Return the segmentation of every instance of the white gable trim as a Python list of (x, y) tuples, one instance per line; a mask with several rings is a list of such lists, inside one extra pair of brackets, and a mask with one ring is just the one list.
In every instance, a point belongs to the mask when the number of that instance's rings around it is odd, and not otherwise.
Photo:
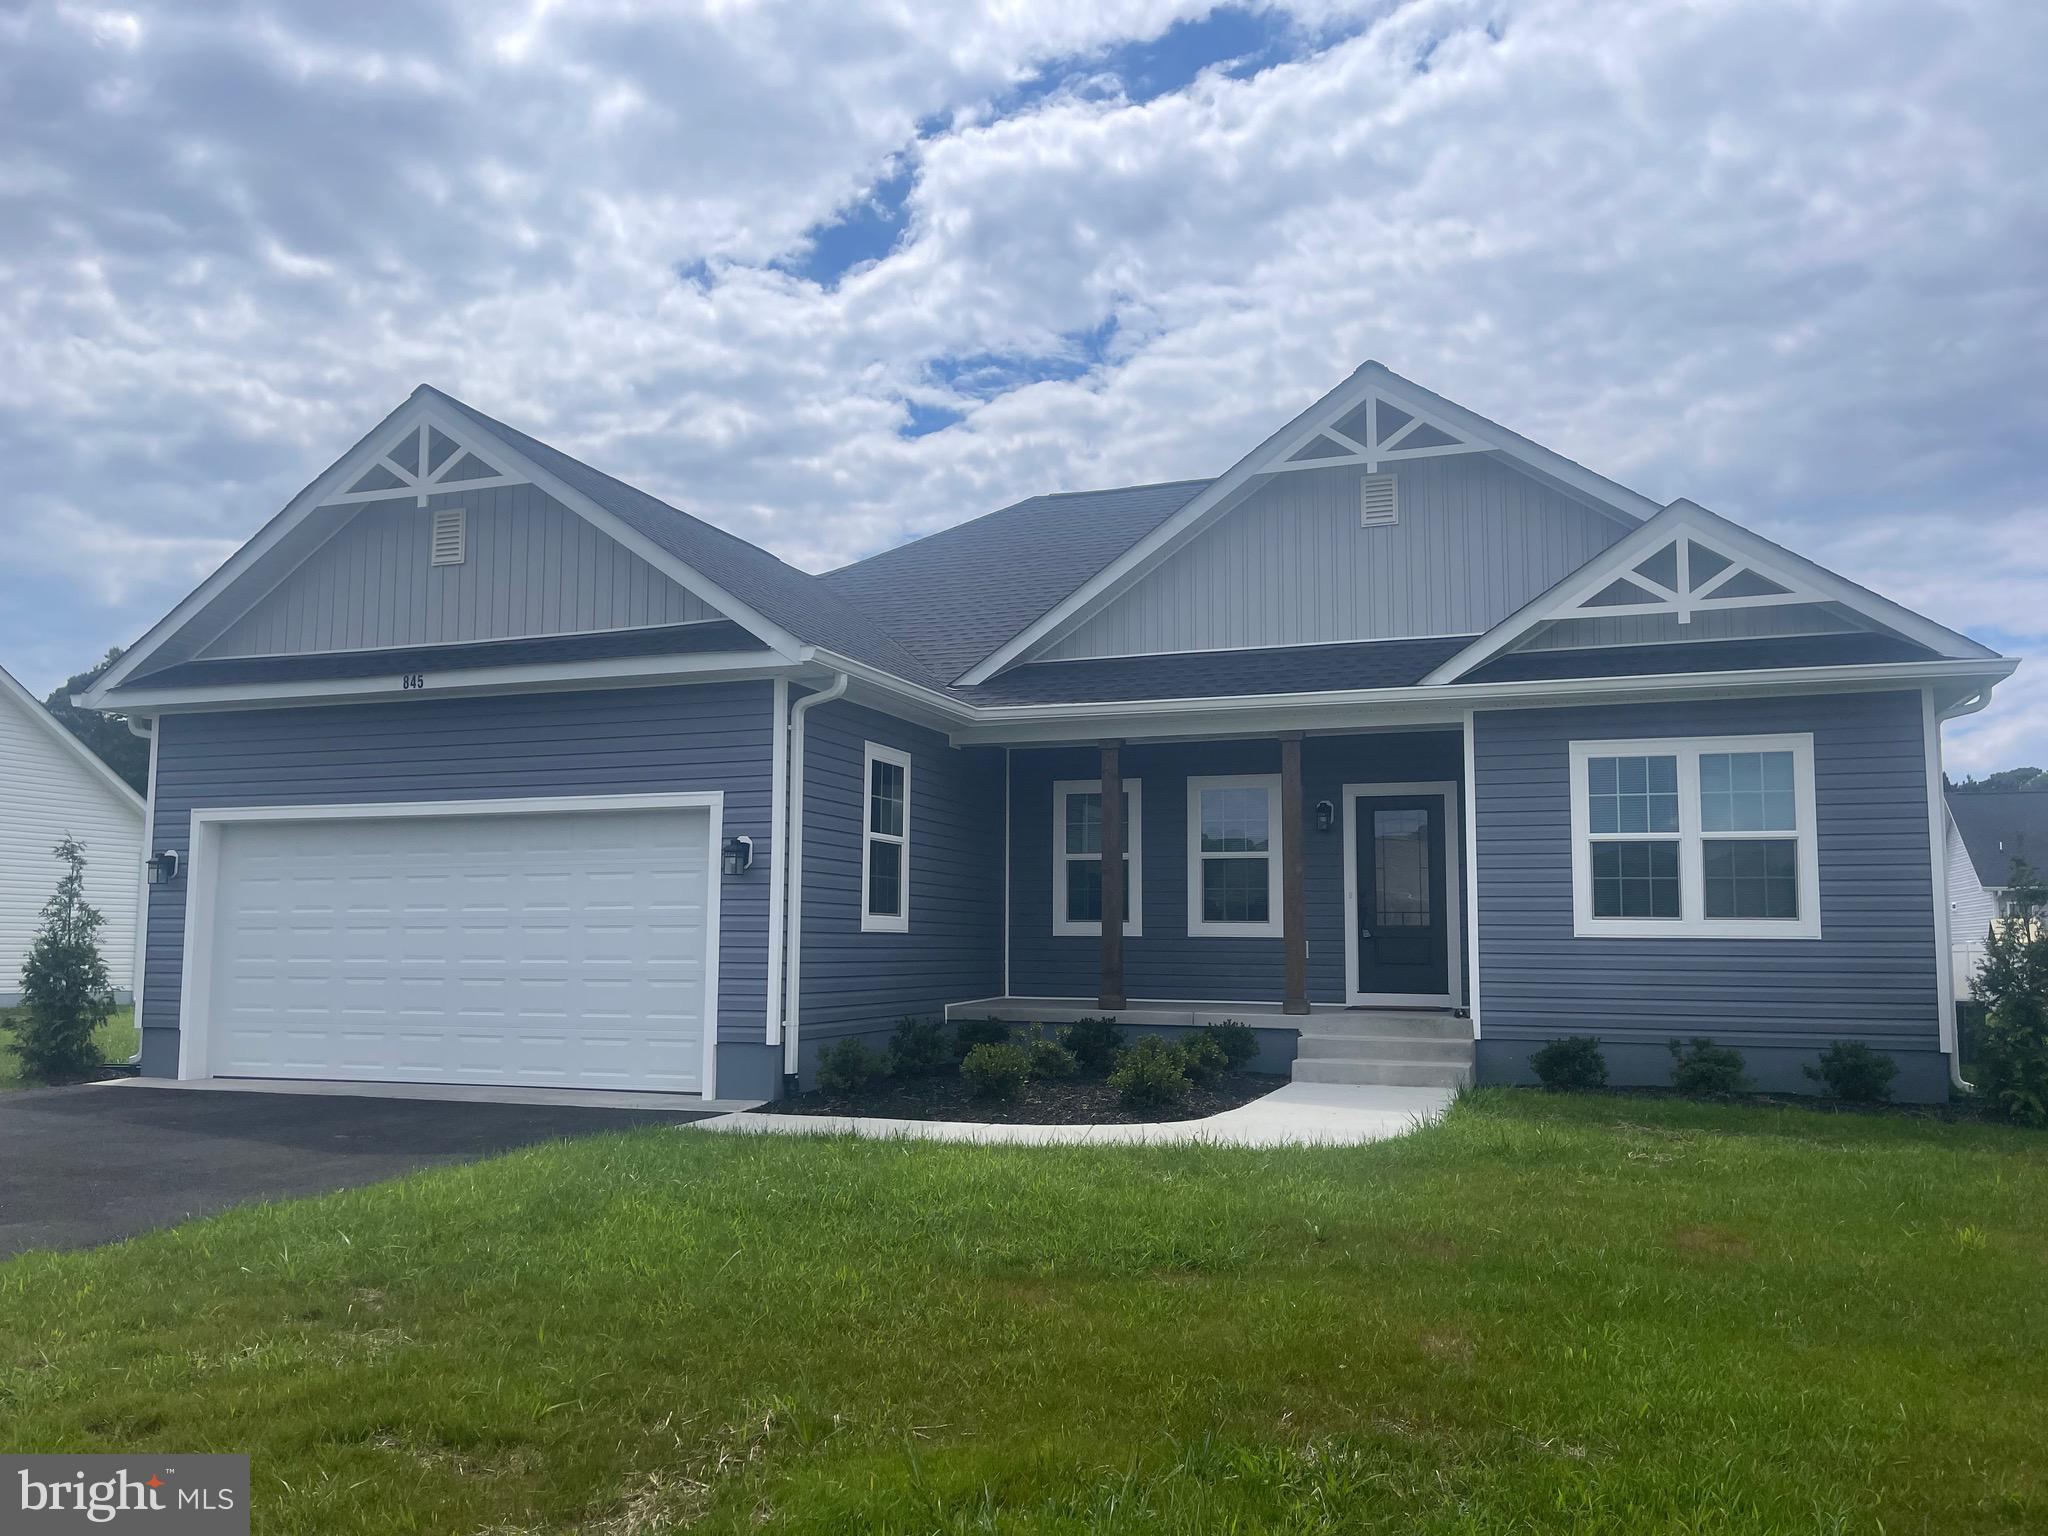
[(89, 747), (72, 732), (4, 668), (0, 668), (0, 695), (12, 700), (15, 705), (49, 733), (140, 819), (144, 813), (144, 800)]
[[(1261, 476), (1337, 463), (1371, 465), (1407, 458), (1493, 450), (1554, 482), (1596, 509), (1630, 525), (1659, 511), (1656, 503), (1393, 373), (1377, 362), (1368, 362), (1253, 449), (1179, 511), (1032, 624), (959, 678), (959, 686), (979, 685), (1087, 617), (1179, 547), (1194, 532), (1235, 505)], [(1376, 443), (1331, 439), (1351, 451), (1342, 456), (1289, 464), (1285, 461), (1367, 400), (1385, 400), (1417, 420), (1460, 440), (1455, 447), (1403, 449), (1399, 441), (1407, 427)]]
[[(1672, 613), (1685, 623), (1693, 613), (1740, 607), (1833, 602), (1948, 659), (1994, 658), (1997, 653), (1683, 498), (1521, 608), (1425, 676), (1418, 686), (1446, 685), (1506, 651), (1540, 627), (1555, 620)], [(1722, 589), (1746, 569), (1785, 589), (1781, 593), (1723, 597)], [(1731, 562), (1711, 579), (1692, 588), (1687, 563), (1697, 549), (1708, 550)], [(1676, 587), (1666, 585), (1636, 570), (1668, 547), (1676, 551)], [(1644, 593), (1642, 602), (1588, 606), (1591, 598), (1622, 581)]]
[[(444, 404), (423, 386), (295, 498), (122, 656), (81, 700), (97, 708), (164, 643), (203, 613), (260, 559), (321, 508), (348, 507), (367, 500), (420, 499), (439, 492), (455, 493), (488, 485), (531, 483), (712, 607), (743, 626), (785, 659), (795, 659), (802, 649), (801, 642), (577, 490), (541, 468), (516, 449)], [(408, 433), (432, 427), (463, 446), (482, 447), (490, 462), (506, 472), (499, 478), (397, 488), (377, 493), (356, 493), (347, 489), (377, 465), (403, 475), (384, 455)]]

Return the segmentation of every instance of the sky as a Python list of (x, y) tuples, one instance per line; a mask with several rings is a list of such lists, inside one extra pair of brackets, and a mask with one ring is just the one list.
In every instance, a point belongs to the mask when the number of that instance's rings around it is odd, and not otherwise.
[(1217, 473), (1368, 356), (1660, 501), (1686, 495), (2027, 662), (1986, 711), (1947, 728), (1953, 773), (2048, 760), (2048, 94), (2048, 6), (2017, 0), (1339, 0), (1221, 9), (1189, 0), (585, 3), (0, 4), (0, 662), (38, 693), (139, 634), (422, 380), (817, 571), (1042, 492)]

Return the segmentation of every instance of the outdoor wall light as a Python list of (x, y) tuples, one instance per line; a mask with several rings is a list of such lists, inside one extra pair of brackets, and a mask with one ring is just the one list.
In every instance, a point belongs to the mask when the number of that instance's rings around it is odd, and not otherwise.
[(736, 875), (751, 868), (753, 853), (753, 844), (750, 836), (738, 835), (725, 839), (722, 850), (722, 867), (725, 875)]
[(1333, 829), (1335, 818), (1335, 807), (1330, 800), (1321, 800), (1315, 806), (1315, 822), (1318, 832), (1327, 833)]
[(157, 853), (147, 861), (148, 883), (153, 886), (173, 883), (177, 877), (180, 859), (176, 851), (167, 849)]

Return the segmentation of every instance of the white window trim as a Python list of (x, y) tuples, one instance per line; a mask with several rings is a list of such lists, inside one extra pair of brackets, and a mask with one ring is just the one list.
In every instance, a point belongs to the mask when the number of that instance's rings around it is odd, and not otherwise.
[[(1822, 935), (1817, 847), (1816, 804), (1812, 734), (1798, 734), (1573, 741), (1569, 744), (1574, 934), (1579, 937), (1713, 939), (1819, 939)], [(1725, 752), (1791, 752), (1793, 759), (1797, 830), (1790, 835), (1797, 844), (1799, 917), (1795, 919), (1709, 919), (1704, 916), (1703, 836), (1700, 824), (1699, 756)], [(1666, 755), (1678, 758), (1679, 831), (1675, 834), (1624, 834), (1616, 840), (1676, 840), (1679, 845), (1680, 918), (1594, 917), (1592, 897), (1588, 763), (1592, 757)], [(1785, 839), (1786, 832), (1712, 833), (1713, 838)]]
[[(873, 742), (866, 742), (858, 801), (862, 840), (860, 890), (861, 932), (908, 932), (911, 890), (912, 764), (911, 754)], [(904, 775), (903, 832), (900, 838), (872, 831), (872, 767), (878, 761), (899, 765)], [(869, 910), (871, 849), (877, 841), (900, 845), (901, 911), (897, 914), (875, 914)]]
[[(1289, 829), (1284, 826), (1281, 802), (1281, 775), (1275, 774), (1192, 776), (1187, 779), (1187, 839), (1188, 933), (1190, 937), (1281, 937), (1283, 933), (1281, 861)], [(1260, 788), (1268, 792), (1269, 818), (1269, 848), (1263, 856), (1268, 861), (1269, 921), (1261, 923), (1207, 921), (1202, 912), (1201, 794), (1205, 789)], [(1262, 856), (1255, 853), (1213, 853), (1205, 857), (1252, 858)]]
[[(1100, 854), (1070, 854), (1065, 847), (1066, 805), (1073, 794), (1101, 794), (1100, 778), (1088, 780), (1060, 780), (1053, 783), (1052, 834), (1052, 933), (1064, 936), (1100, 936), (1102, 923), (1068, 920), (1065, 903), (1067, 863), (1077, 860), (1100, 860)], [(1122, 782), (1131, 808), (1124, 835), (1129, 872), (1128, 906), (1131, 915), (1123, 925), (1125, 937), (1143, 936), (1142, 871), (1142, 780), (1127, 779)]]

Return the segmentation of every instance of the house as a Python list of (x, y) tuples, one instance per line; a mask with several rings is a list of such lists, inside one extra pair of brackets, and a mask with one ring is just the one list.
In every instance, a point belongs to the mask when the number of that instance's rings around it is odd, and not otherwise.
[(40, 924), (40, 915), (62, 873), (52, 848), (67, 833), (85, 847), (85, 896), (105, 917), (100, 946), (119, 996), (129, 996), (136, 972), (136, 936), (145, 811), (140, 797), (12, 676), (0, 668), (0, 1007), (18, 1002), (20, 969)]
[(2048, 872), (2048, 793), (2033, 791), (1950, 791), (1946, 794), (1948, 887), (1959, 996), (1971, 996), (1970, 980), (1983, 961), (1986, 940), (1995, 922), (2011, 914), (2014, 863), (2024, 859), (2040, 875)]
[(1687, 500), (1660, 505), (1370, 362), (1212, 478), (1034, 498), (826, 575), (815, 577), (429, 387), (416, 390), (148, 633), (83, 698), (153, 730), (155, 884), (149, 888), (143, 1070), (160, 1076), (454, 1081), (771, 1096), (835, 1040), (942, 1010), (1054, 1021), (1106, 1011), (1144, 1029), (1239, 1017), (1301, 1078), (1366, 1082), (1521, 1081), (1545, 1040), (1596, 1033), (1618, 1081), (1664, 1082), (1669, 1039), (1705, 1035), (1740, 1048), (1761, 1084), (1800, 1089), (1802, 1066), (1834, 1039), (1865, 1040), (1898, 1058), (1903, 1096), (1944, 1096), (1954, 1045), (1938, 722), (1981, 703), (2015, 663)]

